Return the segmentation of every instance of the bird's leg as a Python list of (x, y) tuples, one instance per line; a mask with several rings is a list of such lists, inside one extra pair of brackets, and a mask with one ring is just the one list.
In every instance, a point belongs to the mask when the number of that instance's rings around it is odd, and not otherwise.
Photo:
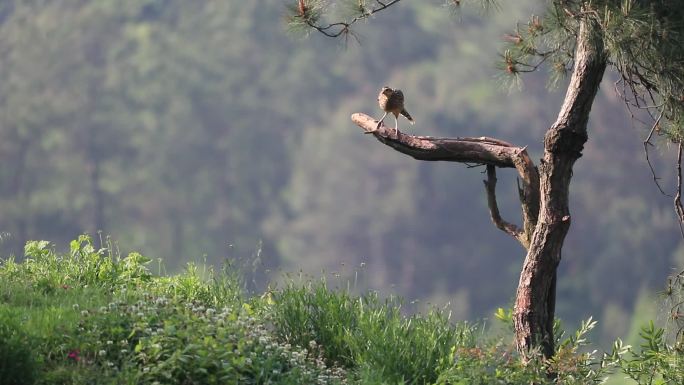
[(380, 127), (382, 123), (388, 112), (385, 112), (381, 119), (379, 120), (377, 125), (375, 131), (379, 130)]
[(398, 119), (396, 115), (395, 117), (395, 134), (397, 137), (398, 139)]

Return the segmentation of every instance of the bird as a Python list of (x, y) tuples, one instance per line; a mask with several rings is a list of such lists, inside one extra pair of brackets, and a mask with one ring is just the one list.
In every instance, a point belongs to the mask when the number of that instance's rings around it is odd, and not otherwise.
[(395, 117), (395, 135), (398, 135), (398, 117), (400, 114), (407, 118), (411, 124), (416, 123), (404, 106), (404, 96), (402, 91), (398, 89), (393, 89), (385, 85), (381, 90), (378, 96), (378, 102), (380, 107), (385, 113), (379, 121), (376, 130), (378, 129), (389, 112), (393, 113)]

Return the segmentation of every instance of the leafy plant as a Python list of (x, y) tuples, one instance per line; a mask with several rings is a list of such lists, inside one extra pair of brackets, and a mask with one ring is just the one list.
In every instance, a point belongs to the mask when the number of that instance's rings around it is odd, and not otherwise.
[(642, 339), (641, 350), (629, 349), (629, 355), (621, 361), (623, 372), (630, 378), (640, 385), (649, 385), (680, 384), (684, 383), (684, 350), (682, 350), (681, 345), (669, 345), (664, 337), (665, 330), (661, 328), (656, 327), (652, 321), (649, 324), (641, 328), (639, 335)]

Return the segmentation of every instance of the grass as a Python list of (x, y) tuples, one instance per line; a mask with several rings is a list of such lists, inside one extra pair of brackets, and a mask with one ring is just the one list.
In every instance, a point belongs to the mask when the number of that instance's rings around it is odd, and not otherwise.
[(478, 328), (466, 323), (456, 325), (449, 323), (449, 317), (436, 309), (427, 314), (403, 317), (400, 311), (401, 303), (395, 299), (380, 300), (376, 292), (360, 296), (353, 296), (346, 292), (336, 292), (328, 289), (325, 280), (298, 286), (292, 285), (277, 293), (273, 310), (276, 328), (281, 338), (302, 346), (308, 342), (315, 341), (325, 347), (324, 356), (328, 361), (347, 367), (354, 367), (391, 383), (434, 383), (439, 372), (450, 365), (451, 349), (455, 346), (470, 347), (475, 345)]
[[(423, 314), (403, 316), (401, 299), (383, 299), (376, 293), (353, 295), (349, 291), (329, 289), (326, 280), (290, 281), (281, 289), (254, 296), (245, 295), (239, 275), (229, 268), (219, 271), (189, 265), (182, 274), (155, 277), (147, 267), (150, 260), (135, 252), (123, 257), (114, 254), (111, 247), (97, 248), (86, 235), (72, 242), (68, 253), (56, 253), (48, 242), (28, 242), (25, 250), (26, 258), (21, 264), (9, 259), (0, 263), (0, 385), (47, 384), (487, 384), (594, 384), (619, 367), (645, 385), (650, 378), (669, 379), (664, 365), (671, 365), (673, 357), (657, 330), (648, 330), (644, 338), (658, 354), (632, 353), (629, 359), (621, 358), (630, 350), (617, 344), (614, 354), (598, 355), (587, 349), (585, 336), (595, 324), (587, 321), (578, 332), (560, 341), (557, 355), (551, 360), (533, 359), (526, 364), (515, 351), (510, 334), (492, 336), (478, 324), (453, 322), (445, 312), (436, 309)], [(509, 314), (501, 311), (499, 317), (510, 323)], [(655, 371), (659, 376), (644, 376)]]

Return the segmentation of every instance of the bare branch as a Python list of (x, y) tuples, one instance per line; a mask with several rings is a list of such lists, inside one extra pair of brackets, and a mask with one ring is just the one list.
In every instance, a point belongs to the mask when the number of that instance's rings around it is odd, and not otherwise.
[(364, 113), (356, 113), (351, 116), (352, 121), (363, 129), (364, 133), (371, 134), (382, 143), (400, 152), (419, 160), (432, 161), (445, 161), (492, 166), (503, 168), (515, 168), (518, 172), (521, 184), (520, 191), (523, 221), (522, 235), (517, 237), (524, 246), (529, 244), (537, 222), (540, 198), (539, 191), (539, 174), (525, 147), (518, 147), (502, 140), (486, 137), (440, 138), (408, 135), (400, 132), (396, 135), (394, 128), (387, 127), (383, 122), (378, 129), (378, 121)]
[(653, 135), (657, 128), (663, 115), (662, 110), (659, 116), (655, 120), (647, 137), (643, 142), (645, 156), (646, 160), (651, 172), (654, 183), (662, 194), (669, 197), (673, 196), (667, 193), (666, 193), (660, 184), (659, 179), (656, 174), (655, 170), (649, 156), (649, 150), (648, 146), (652, 146), (651, 140)]
[(492, 165), (487, 165), (486, 169), (487, 171), (487, 180), (483, 180), (483, 181), (487, 195), (487, 200), (491, 218), (496, 227), (515, 238), (526, 248), (530, 245), (523, 231), (519, 227), (504, 220), (502, 218), (499, 211), (496, 196), (496, 185), (497, 181), (496, 174), (496, 168)]
[(537, 69), (555, 52), (554, 52), (547, 53), (539, 53), (535, 55), (542, 57), (541, 58), (536, 64), (528, 64), (523, 62), (517, 61), (516, 60), (515, 64), (518, 65), (525, 67), (525, 69), (520, 69), (519, 67), (516, 71), (516, 72), (523, 73), (529, 73), (537, 71)]
[(674, 200), (674, 204), (678, 219), (681, 235), (684, 239), (684, 208), (682, 202), (682, 194), (681, 196), (682, 189), (682, 151), (683, 145), (680, 141), (678, 145), (677, 166), (677, 191)]
[(409, 155), (418, 160), (435, 161), (447, 161), (465, 163), (492, 165), (503, 168), (517, 168), (513, 158), (519, 157), (519, 151), (524, 149), (499, 140), (485, 137), (440, 138), (425, 136), (414, 136), (400, 132), (396, 136), (394, 128), (387, 127), (384, 123), (376, 130), (378, 121), (364, 113), (355, 113), (351, 118), (354, 123), (364, 129), (365, 133), (374, 134), (378, 140), (400, 152)]

